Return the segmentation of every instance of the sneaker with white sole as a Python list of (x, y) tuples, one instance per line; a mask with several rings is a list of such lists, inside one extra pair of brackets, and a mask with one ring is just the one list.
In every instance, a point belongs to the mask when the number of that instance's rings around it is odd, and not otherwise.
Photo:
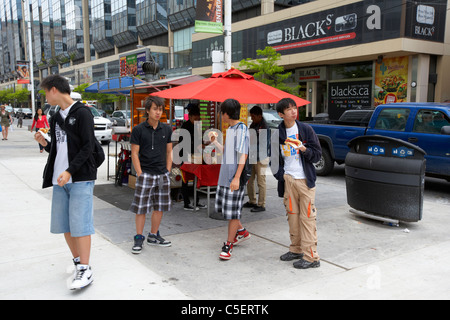
[(239, 231), (237, 232), (233, 242), (233, 245), (236, 245), (250, 238), (251, 236), (249, 232), (244, 228), (242, 231)]
[(75, 276), (70, 286), (70, 290), (74, 290), (81, 289), (87, 286), (92, 283), (93, 279), (93, 273), (91, 267), (88, 265), (84, 265), (78, 264)]
[(138, 234), (134, 236), (134, 244), (132, 248), (132, 252), (133, 254), (137, 254), (141, 253), (142, 249), (142, 245), (145, 238), (143, 235)]
[(220, 259), (225, 260), (229, 260), (231, 257), (233, 249), (233, 243), (226, 241), (228, 242), (225, 242), (221, 252), (219, 256)]
[(171, 246), (171, 242), (170, 241), (166, 241), (165, 239), (161, 237), (159, 231), (158, 231), (156, 235), (149, 233), (147, 239), (147, 244), (152, 245), (162, 246), (166, 247)]

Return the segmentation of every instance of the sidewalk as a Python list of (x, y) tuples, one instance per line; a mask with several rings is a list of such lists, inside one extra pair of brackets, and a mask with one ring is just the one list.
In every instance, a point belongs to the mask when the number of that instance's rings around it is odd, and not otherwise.
[[(450, 299), (450, 235), (448, 231), (450, 220), (448, 199), (436, 202), (428, 201), (425, 197), (423, 220), (417, 223), (402, 223), (396, 228), (349, 214), (344, 179), (318, 178), (316, 202), (318, 209), (318, 250), (322, 260), (320, 269), (298, 270), (292, 267), (292, 263), (279, 261), (279, 256), (288, 250), (289, 240), (287, 223), (282, 202), (276, 195), (275, 180), (268, 175), (267, 212), (257, 214), (244, 211), (242, 222), (252, 234), (252, 238), (236, 247), (231, 261), (220, 261), (218, 256), (227, 231), (227, 222), (208, 218), (205, 209), (195, 213), (182, 210), (182, 203), (174, 203), (173, 210), (165, 215), (160, 230), (164, 237), (172, 242), (172, 247), (166, 248), (145, 247), (141, 255), (130, 254), (134, 232), (134, 216), (126, 210), (127, 194), (132, 196), (133, 191), (127, 187), (117, 188), (106, 180), (106, 163), (99, 170), (99, 178), (96, 185), (94, 206), (96, 234), (92, 238), (91, 264), (94, 272), (94, 283), (86, 289), (74, 292), (67, 289), (66, 282), (70, 275), (72, 263), (70, 254), (62, 236), (49, 233), (51, 189), (41, 189), (42, 173), (47, 157), (46, 153), (40, 154), (30, 132), (17, 128), (8, 139), (0, 144), (0, 180), (2, 200), (0, 207), (0, 299), (206, 299), (247, 299), (251, 300), (276, 299)], [(106, 194), (122, 194), (115, 202), (107, 199)]]

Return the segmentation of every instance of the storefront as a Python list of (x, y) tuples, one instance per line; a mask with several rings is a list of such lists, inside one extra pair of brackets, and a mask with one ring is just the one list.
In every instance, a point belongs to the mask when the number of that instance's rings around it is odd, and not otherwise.
[[(447, 0), (428, 1), (422, 0), (415, 1), (391, 0), (377, 1), (371, 0), (355, 1), (343, 1), (343, 6), (336, 6), (336, 1), (323, 1), (323, 6), (307, 4), (292, 9), (288, 18), (280, 11), (240, 23), (233, 24), (233, 47), (232, 58), (234, 66), (239, 67), (239, 62), (245, 58), (256, 58), (256, 50), (271, 46), (281, 54), (280, 64), (287, 70), (295, 73), (295, 85), (300, 84), (300, 96), (312, 102), (306, 108), (306, 116), (313, 116), (324, 112), (329, 113), (331, 118), (336, 119), (347, 109), (372, 108), (382, 103), (408, 101), (442, 101), (448, 99), (446, 95), (450, 90), (450, 82), (446, 81), (449, 64), (445, 49), (445, 38), (447, 6)], [(211, 50), (220, 50), (223, 46), (223, 37), (200, 34), (194, 34), (193, 39), (193, 73), (208, 75), (211, 71)]]

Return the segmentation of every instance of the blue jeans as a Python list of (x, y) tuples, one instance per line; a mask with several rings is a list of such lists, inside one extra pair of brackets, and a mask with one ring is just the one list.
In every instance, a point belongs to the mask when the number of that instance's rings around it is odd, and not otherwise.
[(51, 233), (71, 233), (71, 237), (81, 237), (93, 234), (95, 233), (93, 222), (93, 195), (94, 181), (70, 183), (62, 187), (55, 185), (53, 187), (53, 192), (51, 218)]

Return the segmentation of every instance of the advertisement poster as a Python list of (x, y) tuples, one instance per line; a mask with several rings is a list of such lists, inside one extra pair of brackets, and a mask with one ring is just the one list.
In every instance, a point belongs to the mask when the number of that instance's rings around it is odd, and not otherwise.
[(328, 112), (331, 120), (338, 120), (342, 114), (347, 110), (371, 109), (372, 85), (372, 81), (368, 80), (368, 81), (338, 82), (330, 82), (328, 87), (329, 101), (329, 107)]
[(375, 76), (374, 105), (377, 106), (381, 104), (400, 102), (407, 102), (408, 74), (408, 57), (398, 57), (396, 58), (387, 58), (382, 60), (381, 64), (376, 63)]
[(126, 56), (122, 57), (121, 56), (119, 60), (120, 70), (120, 76), (126, 76), (127, 74), (127, 67)]
[(223, 34), (223, 23), (222, 19), (223, 15), (223, 0), (197, 0), (197, 5), (195, 25), (195, 32), (200, 33), (206, 33)]
[(127, 71), (127, 75), (136, 76), (137, 74), (137, 55), (135, 54), (131, 54), (133, 55), (129, 55), (126, 57)]
[(144, 76), (145, 76), (145, 74), (142, 68), (142, 64), (146, 61), (146, 52), (141, 52), (143, 53), (139, 53), (136, 55), (137, 59), (137, 75)]
[(17, 83), (20, 84), (30, 84), (29, 64), (29, 62), (27, 61), (17, 61), (16, 66), (16, 71), (18, 78)]

